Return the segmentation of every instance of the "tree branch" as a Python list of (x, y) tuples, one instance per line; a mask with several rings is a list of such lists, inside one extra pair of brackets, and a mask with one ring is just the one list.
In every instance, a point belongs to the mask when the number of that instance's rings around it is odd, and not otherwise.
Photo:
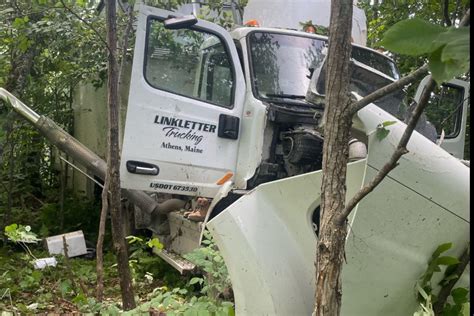
[(64, 3), (64, 0), (60, 0), (60, 1), (64, 8), (82, 22), (94, 32), (102, 43), (104, 44), (107, 49), (111, 52), (111, 49), (105, 40), (97, 30), (94, 26), (80, 16), (70, 8)]
[(121, 46), (122, 50), (121, 55), (121, 59), (119, 69), (119, 76), (118, 74), (119, 82), (119, 87), (120, 89), (123, 79), (123, 70), (125, 63), (125, 61), (129, 44), (129, 39), (130, 35), (133, 25), (134, 18), (133, 13), (134, 10), (133, 5), (129, 5), (127, 12), (127, 24), (124, 33)]
[(451, 293), (451, 291), (463, 273), (467, 265), (470, 261), (470, 250), (468, 245), (461, 256), (460, 261), (453, 273), (453, 275), (456, 275), (457, 277), (451, 280), (441, 288), (436, 301), (433, 306), (433, 310), (436, 315), (441, 315), (445, 304), (447, 300)]
[(443, 3), (443, 8), (442, 8), (444, 19), (445, 24), (449, 27), (452, 26), (452, 23), (449, 16), (449, 0), (444, 0)]
[(395, 151), (388, 162), (382, 167), (378, 174), (349, 201), (340, 215), (338, 219), (339, 223), (343, 223), (347, 218), (355, 206), (366, 196), (375, 189), (376, 186), (386, 177), (388, 173), (396, 167), (401, 156), (409, 152), (406, 147), (420, 117), (427, 105), (432, 91), (436, 85), (435, 81), (430, 76), (430, 78), (422, 95), (419, 102), (416, 106), (404, 132)]
[(470, 7), (465, 14), (459, 25), (461, 27), (465, 26), (469, 26), (470, 24)]
[[(129, 42), (129, 38), (133, 27), (134, 15), (134, 5), (130, 4), (127, 11), (127, 18), (128, 18), (122, 41), (121, 50), (122, 48), (121, 58), (118, 75), (118, 90), (120, 91), (122, 90), (125, 64)], [(119, 145), (122, 149), (123, 135), (123, 130), (122, 126), (123, 126), (122, 122), (124, 118), (123, 114), (125, 107), (122, 93), (119, 93), (119, 126)]]
[(379, 89), (364, 97), (360, 100), (352, 104), (350, 110), (353, 115), (367, 105), (395, 91), (402, 89), (404, 86), (413, 82), (420, 78), (422, 76), (428, 73), (428, 65), (424, 65), (408, 75), (398, 80)]

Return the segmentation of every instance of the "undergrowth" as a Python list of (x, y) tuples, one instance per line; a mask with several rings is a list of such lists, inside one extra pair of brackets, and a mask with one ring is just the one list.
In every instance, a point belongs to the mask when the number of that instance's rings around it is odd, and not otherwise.
[[(225, 292), (230, 284), (223, 260), (211, 239), (205, 241), (206, 247), (197, 250), (189, 255), (189, 259), (195, 262), (203, 276), (189, 275), (185, 276), (181, 275), (151, 251), (151, 247), (161, 248), (159, 240), (130, 236), (130, 263), (138, 308), (124, 313), (121, 309), (121, 296), (114, 254), (110, 252), (104, 254), (105, 291), (103, 302), (95, 301), (96, 270), (95, 270), (96, 260), (82, 257), (69, 258), (67, 265), (63, 256), (56, 256), (57, 265), (35, 270), (33, 263), (36, 258), (50, 257), (40, 244), (28, 243), (28, 252), (18, 241), (10, 240), (0, 251), (0, 311), (3, 311), (2, 315), (15, 314), (64, 313), (86, 313), (116, 315), (186, 315), (204, 315), (215, 316), (234, 315), (234, 309), (230, 296), (220, 292)], [(30, 233), (29, 227), (14, 224), (9, 227), (13, 239), (17, 236), (25, 237), (24, 232)]]

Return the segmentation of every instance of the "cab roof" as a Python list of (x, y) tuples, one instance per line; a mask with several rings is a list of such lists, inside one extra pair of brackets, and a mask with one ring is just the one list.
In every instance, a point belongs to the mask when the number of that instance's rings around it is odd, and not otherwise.
[[(328, 37), (326, 36), (304, 32), (303, 31), (287, 29), (282, 28), (266, 27), (256, 27), (240, 26), (233, 29), (230, 33), (231, 37), (235, 40), (239, 41), (244, 38), (249, 34), (253, 32), (261, 32), (276, 33), (293, 36), (300, 36), (312, 38), (327, 41)], [(384, 57), (393, 62), (391, 58), (382, 53), (377, 50), (368, 47), (353, 43), (352, 45), (364, 49), (368, 50), (374, 53)]]

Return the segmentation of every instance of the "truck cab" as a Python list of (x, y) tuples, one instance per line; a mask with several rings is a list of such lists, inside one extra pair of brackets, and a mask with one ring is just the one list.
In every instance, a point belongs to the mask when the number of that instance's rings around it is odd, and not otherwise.
[[(163, 199), (179, 198), (194, 204), (198, 196), (212, 199), (207, 216), (202, 222), (192, 222), (185, 218), (183, 210), (157, 215), (145, 225), (159, 234), (167, 249), (159, 254), (180, 269), (185, 269), (171, 258), (172, 252), (183, 254), (199, 246), (204, 227), (210, 230), (225, 260), (232, 280), (238, 314), (302, 315), (311, 313), (314, 295), (314, 260), (316, 255), (323, 135), (319, 127), (324, 111), (324, 71), (327, 37), (292, 30), (257, 27), (239, 27), (229, 32), (213, 23), (189, 18), (185, 28), (165, 22), (177, 18), (175, 13), (143, 6), (139, 14), (121, 161), (121, 184), (123, 188), (147, 191)], [(342, 315), (397, 315), (413, 312), (417, 303), (410, 290), (436, 246), (448, 242), (454, 242), (454, 255), (459, 254), (469, 236), (469, 169), (450, 153), (438, 145), (438, 135), (430, 138), (428, 132), (430, 124), (423, 122), (408, 144), (409, 153), (372, 194), (360, 203), (349, 219), (351, 228), (346, 247), (348, 262), (343, 279), (344, 296)], [(403, 120), (409, 112), (401, 105), (405, 94), (400, 91), (365, 107), (353, 119), (352, 142), (348, 144), (351, 162), (348, 166), (348, 199), (369, 181), (390, 157), (405, 127)], [(354, 44), (352, 56), (352, 91), (356, 99), (400, 77), (394, 61), (376, 51)], [(465, 128), (464, 111), (468, 108), (469, 84), (454, 80), (446, 85), (457, 90), (457, 97), (444, 98), (452, 110), (461, 111), (451, 141), (459, 143), (465, 139), (456, 138)], [(380, 123), (393, 120), (389, 135), (382, 141), (375, 136)], [(157, 224), (168, 225), (168, 231), (156, 231)], [(310, 102), (306, 99), (309, 90), (316, 97)], [(440, 136), (444, 126), (434, 124)], [(391, 303), (402, 309), (389, 309)]]
[[(313, 128), (319, 124), (323, 111), (323, 104), (308, 103), (305, 99), (313, 72), (321, 67), (325, 59), (327, 38), (297, 31), (270, 28), (241, 27), (229, 32), (209, 22), (200, 21), (190, 29), (167, 30), (162, 22), (171, 13), (151, 8), (149, 13), (140, 15), (125, 132), (122, 175), (123, 187), (143, 190), (211, 197), (215, 195), (219, 187), (216, 182), (230, 172), (235, 189), (251, 189), (260, 183), (320, 169), (322, 137)], [(354, 58), (386, 81), (397, 80), (399, 75), (394, 62), (377, 52), (354, 44)]]

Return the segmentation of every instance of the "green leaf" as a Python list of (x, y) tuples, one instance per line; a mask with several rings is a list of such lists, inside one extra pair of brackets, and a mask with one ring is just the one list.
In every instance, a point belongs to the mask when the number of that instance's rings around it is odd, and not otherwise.
[(468, 302), (462, 305), (462, 311), (461, 309), (462, 316), (469, 316), (470, 314), (470, 303)]
[(452, 305), (448, 303), (446, 303), (443, 310), (442, 315), (443, 316), (459, 316), (461, 311), (462, 306), (454, 305)]
[(204, 279), (197, 277), (192, 278), (189, 282), (190, 286), (191, 285), (198, 283), (202, 284), (203, 280)]
[(9, 225), (4, 228), (6, 229), (4, 229), (6, 233), (12, 232), (16, 230), (17, 230), (18, 226), (18, 225), (14, 223), (14, 224)]
[(429, 57), (431, 71), (434, 79), (439, 83), (449, 80), (456, 76), (468, 71), (470, 66), (470, 29), (466, 27), (460, 28), (451, 28), (439, 35), (434, 44), (438, 49), (432, 52)]
[(187, 309), (186, 311), (185, 309), (183, 316), (198, 316), (198, 314), (197, 310), (191, 309)]
[(458, 264), (460, 260), (454, 257), (448, 256), (444, 256), (436, 259), (436, 263), (439, 265), (444, 265), (448, 266)]
[(14, 21), (13, 20), (12, 26), (17, 29), (21, 28), (25, 23), (25, 21), (21, 18), (16, 17)]
[(432, 52), (438, 48), (435, 41), (441, 33), (445, 32), (445, 28), (430, 23), (420, 19), (415, 18), (401, 21), (392, 26), (384, 35), (383, 40), (378, 44), (394, 52), (413, 56), (417, 56)]
[(456, 305), (461, 305), (468, 302), (468, 296), (469, 290), (468, 290), (465, 288), (460, 287), (460, 288), (453, 289), (451, 292), (451, 295)]
[(429, 69), (432, 74), (434, 80), (439, 84), (443, 82), (448, 81), (453, 78), (457, 75), (464, 73), (467, 69), (466, 68), (465, 62), (457, 60), (451, 60), (444, 62), (441, 59), (443, 48), (441, 48), (434, 52), (428, 57), (429, 61)]
[(393, 125), (397, 123), (397, 121), (386, 121), (382, 123), (383, 128), (384, 127), (387, 127), (391, 125)]
[(438, 258), (442, 253), (448, 250), (452, 247), (453, 244), (451, 243), (446, 243), (439, 245), (435, 251), (433, 253), (431, 258), (434, 259)]
[(154, 239), (150, 239), (147, 243), (147, 246), (151, 248), (155, 248), (154, 247), (160, 250), (164, 248), (163, 244), (160, 242), (158, 238), (152, 238)]
[(441, 58), (443, 62), (450, 60), (467, 60), (468, 63), (470, 59), (469, 49), (470, 51), (470, 29), (466, 27), (461, 27), (463, 28), (451, 29), (444, 33), (440, 35), (438, 40), (443, 39), (441, 43), (446, 45), (443, 50)]
[(387, 137), (390, 132), (389, 130), (384, 128), (385, 127), (378, 127), (376, 131), (376, 136), (379, 141), (381, 141)]
[(60, 283), (60, 287), (61, 295), (64, 297), (71, 289), (71, 282), (69, 280), (65, 280)]

